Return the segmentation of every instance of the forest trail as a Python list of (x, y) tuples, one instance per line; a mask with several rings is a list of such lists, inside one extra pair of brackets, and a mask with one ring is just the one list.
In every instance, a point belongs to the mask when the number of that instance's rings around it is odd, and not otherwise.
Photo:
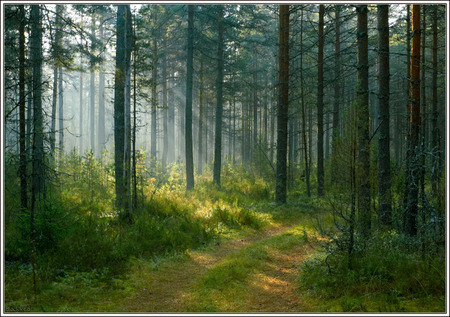
[[(309, 243), (302, 243), (300, 237), (296, 236), (297, 242), (289, 244), (287, 248), (280, 250), (275, 247), (267, 248), (266, 242), (277, 239), (298, 228), (298, 224), (290, 224), (282, 225), (257, 233), (242, 238), (226, 241), (218, 245), (188, 252), (189, 257), (176, 261), (169, 261), (163, 264), (156, 270), (149, 271), (136, 278), (143, 278), (140, 282), (141, 287), (135, 296), (128, 297), (122, 310), (132, 312), (185, 312), (208, 311), (248, 312), (298, 312), (308, 310), (299, 293), (296, 280), (298, 276), (298, 266), (313, 250)], [(263, 257), (257, 259), (258, 269), (248, 268), (245, 276), (232, 270), (228, 273), (225, 268), (225, 286), (215, 285), (205, 288), (205, 283), (213, 272), (217, 273), (228, 265), (238, 267), (239, 263), (235, 265), (233, 261), (246, 257), (246, 250), (251, 250), (255, 247), (261, 249), (262, 245), (267, 251)], [(238, 280), (233, 280), (236, 274)]]

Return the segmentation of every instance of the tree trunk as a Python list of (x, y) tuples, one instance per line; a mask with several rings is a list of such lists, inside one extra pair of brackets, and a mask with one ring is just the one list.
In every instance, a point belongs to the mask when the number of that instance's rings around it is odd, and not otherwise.
[(203, 145), (203, 91), (204, 87), (203, 66), (203, 60), (201, 60), (200, 65), (200, 71), (199, 78), (200, 76), (199, 98), (199, 119), (198, 140), (198, 153), (197, 157), (198, 163), (198, 175), (201, 175), (203, 171), (203, 164), (202, 166), (203, 159), (202, 155)]
[(59, 67), (58, 88), (59, 89), (58, 94), (58, 102), (59, 130), (59, 151), (61, 155), (64, 153), (64, 126), (63, 97), (63, 71), (62, 67)]
[(233, 95), (233, 131), (232, 146), (233, 150), (232, 159), (233, 165), (235, 164), (236, 150), (236, 97), (237, 96)]
[(309, 197), (311, 196), (310, 185), (310, 174), (309, 170), (308, 149), (308, 145), (306, 137), (306, 117), (304, 97), (304, 81), (303, 76), (304, 78), (303, 67), (303, 6), (301, 10), (300, 39), (300, 86), (302, 117), (302, 132), (304, 149), (305, 169), (305, 176), (306, 182), (307, 196)]
[(55, 160), (56, 154), (55, 155), (56, 129), (56, 114), (58, 90), (58, 69), (56, 65), (56, 61), (54, 61), (53, 70), (53, 80), (52, 101), (51, 123), (50, 134), (50, 153), (52, 160)]
[(252, 157), (256, 158), (254, 155), (256, 154), (256, 150), (258, 141), (257, 124), (258, 105), (257, 94), (257, 75), (256, 70), (257, 60), (256, 49), (253, 49), (253, 70), (252, 74), (253, 86), (252, 88), (253, 92), (253, 145), (249, 147), (253, 150)]
[[(90, 143), (92, 152), (95, 153), (95, 73), (94, 71), (95, 63), (92, 56), (91, 59), (90, 68)], [(91, 27), (92, 38), (91, 47), (91, 54), (95, 54), (94, 53), (95, 44), (94, 46), (95, 37), (95, 21), (93, 17)]]
[[(340, 5), (335, 5), (335, 43), (334, 66), (334, 95), (332, 132), (333, 130), (332, 139), (332, 171), (335, 171), (337, 170), (337, 152), (338, 140), (340, 135), (339, 130), (339, 119), (340, 97), (340, 82), (341, 78), (340, 51)], [(333, 182), (336, 182), (338, 173), (332, 173), (331, 175)]]
[(368, 30), (367, 21), (368, 9), (367, 5), (357, 5), (357, 50), (358, 58), (357, 73), (358, 81), (357, 85), (358, 139), (359, 182), (358, 201), (359, 223), (360, 231), (363, 237), (368, 237), (371, 225), (371, 208), (370, 204), (371, 200), (370, 193), (370, 155), (369, 132), (368, 75)]
[(194, 18), (194, 5), (188, 5), (188, 14), (187, 47), (187, 65), (186, 76), (187, 74), (186, 83), (186, 98), (185, 117), (186, 121), (185, 128), (185, 138), (186, 160), (186, 187), (188, 191), (194, 188), (194, 173), (192, 131), (192, 101), (193, 95), (192, 91), (193, 87), (193, 40)]
[(324, 140), (323, 117), (323, 109), (324, 105), (323, 100), (323, 91), (324, 87), (323, 80), (323, 67), (324, 59), (323, 61), (324, 35), (324, 5), (319, 5), (319, 30), (318, 53), (318, 80), (317, 103), (317, 116), (318, 128), (317, 153), (317, 169), (318, 191), (318, 195), (321, 196), (324, 194), (324, 167), (323, 163), (324, 157), (324, 146), (323, 142)]
[(132, 27), (132, 18), (129, 4), (126, 8), (125, 27), (125, 89), (124, 93), (125, 121), (125, 125), (124, 132), (125, 136), (124, 149), (124, 172), (125, 194), (124, 210), (126, 214), (127, 219), (130, 223), (131, 219), (132, 202), (131, 197), (131, 53), (133, 48)]
[[(99, 75), (99, 85), (98, 100), (99, 106), (98, 104), (99, 109), (98, 124), (98, 141), (99, 154), (101, 155), (104, 148), (106, 144), (105, 131), (105, 95), (104, 97), (105, 89), (105, 74), (102, 68), (100, 66)], [(104, 21), (100, 20), (99, 37), (103, 44), (104, 38), (104, 32), (103, 25)], [(102, 52), (102, 58), (104, 55)]]
[(411, 163), (409, 159), (411, 154), (409, 153), (410, 149), (409, 141), (410, 139), (409, 132), (410, 134), (410, 114), (409, 116), (410, 110), (410, 91), (411, 69), (410, 65), (411, 61), (410, 62), (411, 52), (411, 43), (410, 45), (411, 36), (410, 32), (411, 26), (410, 9), (410, 5), (407, 5), (407, 33), (407, 43), (406, 47), (407, 51), (407, 68), (406, 91), (406, 112), (407, 116), (406, 125), (407, 134), (406, 143), (406, 156), (405, 179), (404, 200), (404, 204), (405, 210), (407, 205), (408, 197), (408, 192), (409, 184), (408, 186), (409, 179), (409, 175), (411, 167)]
[(129, 183), (129, 172), (125, 170), (131, 166), (126, 166), (127, 159), (130, 155), (125, 152), (129, 147), (130, 142), (129, 138), (130, 130), (129, 112), (130, 100), (130, 96), (129, 92), (131, 43), (131, 13), (129, 5), (119, 5), (117, 13), (117, 35), (116, 58), (115, 84), (114, 99), (114, 133), (115, 149), (116, 207), (125, 212), (125, 215), (129, 215), (127, 196), (127, 187)]
[(44, 132), (42, 106), (42, 84), (41, 80), (42, 70), (42, 27), (40, 5), (31, 5), (30, 21), (32, 30), (30, 39), (31, 51), (31, 56), (33, 79), (33, 130), (32, 153), (32, 181), (31, 200), (30, 223), (30, 232), (32, 244), (34, 239), (34, 217), (36, 210), (36, 201), (39, 203), (45, 190), (44, 179), (44, 138), (43, 134)]
[[(175, 139), (175, 114), (174, 91), (174, 87), (173, 78), (170, 83), (170, 87), (168, 93), (168, 147), (169, 145), (168, 152), (168, 162), (172, 164), (175, 160), (175, 146), (176, 148)], [(172, 74), (171, 76), (168, 77), (172, 77)]]
[[(156, 26), (154, 26), (152, 32), (152, 61), (153, 65), (152, 72), (152, 93), (151, 116), (151, 165), (152, 171), (156, 165), (157, 153), (156, 145), (157, 139), (157, 66), (158, 60), (157, 53), (158, 53), (157, 49)], [(155, 5), (153, 14), (154, 24), (156, 24), (157, 16), (157, 5)]]
[(287, 194), (286, 191), (286, 186), (287, 174), (286, 176), (288, 129), (289, 87), (289, 5), (280, 5), (279, 10), (279, 85), (279, 97), (277, 119), (277, 155), (276, 178), (275, 201), (281, 203), (285, 203)]
[(417, 235), (417, 223), (416, 221), (418, 209), (418, 198), (420, 170), (419, 165), (420, 161), (419, 144), (420, 118), (420, 36), (420, 5), (413, 5), (412, 25), (413, 37), (411, 61), (411, 84), (410, 115), (409, 152), (408, 160), (410, 163), (410, 168), (407, 174), (407, 203), (405, 213), (405, 233), (412, 236)]
[(162, 92), (163, 114), (163, 147), (162, 164), (163, 170), (167, 170), (166, 169), (169, 147), (168, 126), (168, 116), (167, 93), (167, 59), (164, 54), (162, 64)]
[(379, 222), (383, 225), (389, 225), (391, 222), (391, 191), (390, 168), (390, 132), (389, 99), (390, 93), (389, 84), (390, 80), (389, 55), (389, 23), (388, 19), (389, 5), (377, 5), (378, 13), (378, 21), (379, 77), (379, 106), (380, 120), (378, 144), (378, 190), (379, 202), (378, 206)]
[[(79, 154), (82, 155), (83, 153), (83, 71), (80, 71), (80, 79), (79, 98), (79, 115), (80, 119), (79, 124)], [(82, 58), (80, 58), (80, 65), (82, 65)]]
[(421, 49), (422, 50), (421, 57), (422, 60), (421, 65), (421, 80), (420, 84), (421, 94), (421, 101), (420, 105), (422, 118), (421, 117), (420, 142), (420, 161), (419, 165), (420, 171), (420, 195), (422, 203), (426, 202), (425, 201), (425, 165), (426, 163), (425, 158), (427, 139), (427, 131), (426, 92), (426, 68), (425, 45), (426, 23), (426, 11), (427, 5), (422, 6), (423, 14), (422, 25), (421, 42), (422, 40)]
[(133, 120), (132, 153), (132, 174), (133, 182), (132, 180), (133, 188), (133, 196), (132, 194), (133, 199), (132, 210), (137, 210), (137, 172), (136, 165), (137, 167), (136, 150), (136, 141), (137, 119), (137, 91), (136, 70), (137, 48), (134, 44), (136, 39), (136, 21), (134, 21), (133, 28), (133, 88)]
[(222, 99), (223, 78), (224, 50), (224, 39), (223, 32), (224, 34), (223, 15), (223, 7), (220, 5), (218, 13), (218, 38), (217, 69), (217, 75), (216, 90), (217, 88), (216, 100), (217, 104), (216, 105), (215, 137), (214, 156), (214, 160), (213, 179), (216, 184), (220, 186), (221, 167), (222, 145), (222, 114), (223, 110)]
[(437, 11), (437, 4), (433, 8), (433, 21), (432, 30), (433, 34), (432, 53), (432, 146), (433, 150), (432, 163), (432, 174), (431, 176), (432, 192), (435, 193), (437, 192), (440, 176), (440, 162), (440, 155), (439, 151), (440, 145), (440, 133), (438, 123), (438, 119), (439, 115), (438, 110), (437, 83), (437, 66), (438, 61), (437, 57), (438, 41), (438, 37), (437, 26), (438, 22)]
[(27, 207), (27, 172), (26, 141), (25, 126), (26, 128), (25, 109), (26, 104), (25, 89), (25, 30), (26, 18), (24, 5), (20, 5), (19, 8), (20, 17), (19, 26), (19, 122), (20, 139), (19, 171), (20, 185), (21, 207), (25, 211)]

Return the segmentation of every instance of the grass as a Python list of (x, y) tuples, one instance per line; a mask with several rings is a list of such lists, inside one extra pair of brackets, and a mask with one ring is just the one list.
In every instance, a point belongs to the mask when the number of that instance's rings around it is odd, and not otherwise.
[[(364, 251), (355, 255), (352, 271), (348, 269), (345, 254), (339, 253), (327, 259), (332, 272), (325, 263), (328, 254), (318, 246), (331, 241), (320, 236), (317, 229), (319, 219), (322, 226), (332, 226), (334, 217), (327, 210), (326, 198), (306, 198), (302, 187), (293, 189), (286, 204), (273, 203), (273, 185), (249, 170), (225, 166), (221, 189), (212, 183), (209, 168), (196, 181), (196, 190), (185, 192), (182, 166), (174, 165), (166, 172), (161, 171), (152, 177), (144, 177), (145, 171), (141, 169), (138, 190), (139, 209), (134, 211), (132, 226), (120, 221), (113, 202), (114, 188), (111, 163), (100, 161), (89, 155), (82, 159), (73, 154), (66, 156), (59, 185), (52, 188), (50, 198), (36, 218), (36, 228), (39, 233), (36, 257), (37, 289), (36, 296), (33, 288), (28, 237), (29, 214), (18, 212), (18, 182), (10, 182), (6, 193), (5, 236), (5, 309), (10, 312), (75, 312), (170, 311), (193, 312), (341, 312), (408, 312), (445, 311), (445, 260), (440, 252), (421, 253), (418, 246), (410, 244), (395, 231), (376, 232)], [(17, 179), (8, 168), (8, 179)]]
[(317, 253), (313, 255), (303, 263), (299, 277), (299, 284), (301, 289), (307, 296), (308, 300), (314, 303), (315, 311), (328, 312), (440, 312), (445, 311), (445, 258), (438, 254), (424, 256), (416, 249), (406, 249), (401, 235), (392, 231), (388, 232), (375, 233), (365, 252), (356, 255), (353, 261), (353, 269), (348, 269), (346, 256), (341, 253), (327, 259), (332, 273), (323, 259), (328, 255), (324, 253)]

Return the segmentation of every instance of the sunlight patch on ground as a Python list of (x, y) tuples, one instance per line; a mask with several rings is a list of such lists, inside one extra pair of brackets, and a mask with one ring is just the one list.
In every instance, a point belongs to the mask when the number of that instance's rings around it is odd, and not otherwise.
[(264, 273), (258, 273), (260, 274), (256, 274), (250, 283), (251, 285), (259, 287), (264, 290), (270, 292), (281, 293), (285, 293), (290, 285), (290, 283), (284, 280), (277, 278), (273, 276), (270, 276)]
[(188, 253), (190, 258), (197, 264), (202, 266), (205, 267), (209, 268), (217, 262), (217, 258), (216, 257), (212, 255), (207, 253), (193, 252), (192, 251)]

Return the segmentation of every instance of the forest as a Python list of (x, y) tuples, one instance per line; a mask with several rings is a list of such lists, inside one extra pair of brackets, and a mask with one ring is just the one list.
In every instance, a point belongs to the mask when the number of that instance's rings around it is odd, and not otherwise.
[(63, 312), (71, 314), (91, 312), (268, 313), (393, 312), (448, 313), (448, 234), (446, 172), (448, 15), (446, 2), (398, 4), (308, 4), (304, 3), (276, 4), (164, 4), (22, 3), (2, 2), (2, 314)]

